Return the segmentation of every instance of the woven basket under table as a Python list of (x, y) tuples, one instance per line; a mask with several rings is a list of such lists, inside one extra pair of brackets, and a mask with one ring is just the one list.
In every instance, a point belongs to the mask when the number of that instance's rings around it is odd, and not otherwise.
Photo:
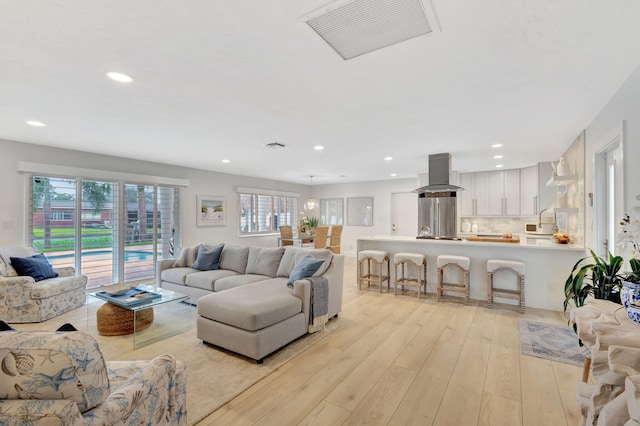
[[(134, 333), (134, 311), (120, 307), (111, 303), (106, 303), (97, 310), (97, 328), (100, 335), (109, 336), (124, 335)], [(136, 312), (136, 331), (144, 330), (150, 326), (154, 319), (154, 315), (153, 308), (141, 310)]]

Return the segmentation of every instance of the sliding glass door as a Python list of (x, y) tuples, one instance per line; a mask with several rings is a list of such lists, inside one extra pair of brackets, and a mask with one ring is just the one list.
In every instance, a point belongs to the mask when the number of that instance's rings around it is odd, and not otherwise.
[(39, 252), (43, 252), (55, 267), (72, 266), (80, 273), (89, 277), (88, 288), (110, 283), (149, 281), (155, 279), (155, 264), (158, 259), (172, 257), (175, 244), (180, 235), (180, 188), (150, 184), (92, 180), (72, 177), (32, 176), (29, 216), (30, 232), (30, 242)]

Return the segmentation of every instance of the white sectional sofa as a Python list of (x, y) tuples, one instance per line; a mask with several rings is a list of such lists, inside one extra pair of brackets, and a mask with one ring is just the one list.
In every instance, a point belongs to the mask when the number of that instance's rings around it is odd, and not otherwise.
[(174, 261), (161, 260), (158, 264), (158, 285), (163, 288), (189, 294), (198, 307), (197, 334), (203, 341), (241, 354), (261, 362), (265, 356), (308, 332), (311, 311), (311, 283), (309, 279), (297, 280), (288, 286), (289, 276), (300, 261), (310, 255), (323, 261), (319, 269), (314, 273), (314, 277), (326, 277), (328, 285), (327, 317), (336, 317), (342, 309), (344, 257), (325, 249), (317, 250), (289, 246), (280, 248), (231, 246), (225, 245), (220, 256), (219, 269), (202, 271), (187, 266), (177, 267)]

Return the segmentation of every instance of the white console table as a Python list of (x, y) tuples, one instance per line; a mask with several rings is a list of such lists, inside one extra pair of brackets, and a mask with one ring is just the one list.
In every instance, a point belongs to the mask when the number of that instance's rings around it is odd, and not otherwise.
[[(576, 325), (578, 336), (591, 352), (590, 368), (583, 378), (585, 382), (578, 383), (577, 390), (582, 417), (582, 425), (600, 425), (623, 426), (640, 425), (640, 326), (631, 322), (622, 306), (605, 300), (590, 299), (585, 306), (573, 309), (571, 313), (571, 322)], [(587, 382), (589, 371), (591, 375), (591, 382)]]

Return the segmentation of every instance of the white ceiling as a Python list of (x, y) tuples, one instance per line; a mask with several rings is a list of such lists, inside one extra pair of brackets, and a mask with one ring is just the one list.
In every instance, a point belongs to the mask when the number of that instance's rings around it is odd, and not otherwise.
[[(506, 169), (556, 159), (592, 120), (640, 62), (640, 3), (636, 0), (432, 0), (441, 32), (416, 38), (345, 62), (300, 19), (328, 2), (316, 0), (244, 1), (184, 0), (0, 0), (0, 138), (232, 173), (302, 183), (327, 183), (390, 179), (390, 172), (404, 179), (426, 171), (428, 154), (451, 152), (454, 171), (490, 170), (498, 162), (492, 158), (499, 150)], [(130, 85), (117, 84), (104, 76), (109, 70), (127, 73), (136, 80)], [(262, 145), (276, 141), (289, 145), (285, 150), (269, 150)], [(36, 129), (25, 124), (26, 120), (40, 120), (48, 126)], [(491, 150), (492, 143), (504, 143), (503, 149)], [(326, 148), (320, 153), (312, 148), (319, 144)]]

